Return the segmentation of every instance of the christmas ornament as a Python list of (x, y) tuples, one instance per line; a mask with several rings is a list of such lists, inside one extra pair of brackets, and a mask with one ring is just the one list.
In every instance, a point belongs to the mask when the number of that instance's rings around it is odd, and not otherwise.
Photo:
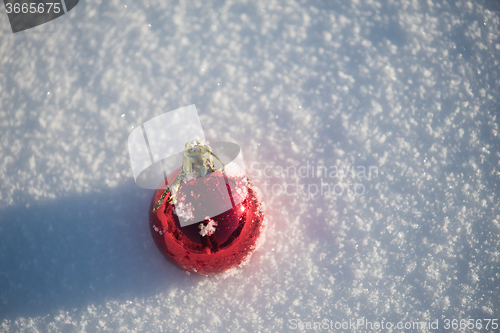
[[(164, 184), (160, 184), (153, 197), (150, 208), (150, 227), (153, 238), (158, 248), (164, 257), (182, 269), (203, 275), (221, 273), (244, 263), (255, 249), (264, 227), (264, 218), (261, 203), (254, 188), (244, 175), (227, 174), (224, 164), (207, 143), (196, 138), (186, 144), (183, 153), (182, 167), (175, 171), (164, 180), (170, 186), (165, 190)], [(215, 168), (213, 157), (217, 160), (221, 167)]]

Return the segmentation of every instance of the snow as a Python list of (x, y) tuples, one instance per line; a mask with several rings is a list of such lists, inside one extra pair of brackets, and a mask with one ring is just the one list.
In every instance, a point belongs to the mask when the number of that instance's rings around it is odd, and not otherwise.
[(218, 223), (214, 221), (208, 216), (207, 215), (206, 220), (209, 221), (206, 225), (202, 224), (199, 225), (200, 232), (199, 233), (200, 235), (204, 237), (207, 236), (211, 236), (216, 230)]
[[(310, 1), (187, 1), (82, 1), (66, 15), (36, 28), (12, 35), (6, 14), (0, 14), (0, 235), (0, 332), (267, 332), (306, 331), (316, 323), (332, 322), (333, 328), (316, 327), (316, 331), (356, 331), (334, 327), (348, 322), (439, 322), (439, 331), (445, 330), (446, 319), (500, 319), (500, 234), (498, 119), (500, 8), (496, 1)], [(222, 276), (187, 275), (163, 259), (150, 237), (147, 213), (153, 192), (135, 185), (126, 142), (133, 129), (166, 112), (195, 103), (207, 141), (237, 143), (241, 148), (244, 171), (266, 204), (267, 239), (244, 266)], [(378, 173), (364, 178), (347, 171), (333, 178), (276, 173), (278, 166), (298, 169), (306, 164), (344, 170), (375, 167)], [(322, 183), (347, 189), (348, 184), (362, 184), (364, 194), (320, 192)], [(407, 331), (437, 331), (425, 326)], [(357, 331), (373, 331), (361, 326)]]
[[(191, 202), (186, 203), (186, 195), (182, 195), (180, 199), (176, 199), (178, 200), (175, 206), (175, 213), (179, 218), (179, 219), (185, 223), (191, 221), (193, 221), (194, 217), (194, 207), (193, 207)], [(177, 198), (179, 198), (178, 192), (177, 194)], [(185, 224), (188, 225), (190, 224)]]

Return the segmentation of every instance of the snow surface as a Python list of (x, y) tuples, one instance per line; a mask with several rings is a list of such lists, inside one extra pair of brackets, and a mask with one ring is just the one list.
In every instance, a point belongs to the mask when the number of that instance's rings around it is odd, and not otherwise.
[[(439, 332), (444, 330), (445, 319), (489, 319), (500, 318), (500, 229), (499, 178), (500, 4), (496, 1), (369, 0), (295, 1), (88, 1), (82, 1), (68, 14), (36, 28), (12, 35), (6, 15), (0, 13), (0, 235), (0, 332), (267, 332), (310, 331), (306, 323), (359, 321), (388, 322), (439, 321)], [(269, 224), (265, 242), (245, 266), (229, 277), (187, 275), (165, 261), (154, 245), (148, 229), (147, 211), (153, 192), (135, 186), (126, 147), (130, 131), (155, 116), (195, 103), (208, 141), (235, 142), (242, 147), (248, 178), (261, 189)], [(404, 330), (415, 332), (437, 331), (422, 328)], [(315, 331), (328, 331), (316, 325)]]

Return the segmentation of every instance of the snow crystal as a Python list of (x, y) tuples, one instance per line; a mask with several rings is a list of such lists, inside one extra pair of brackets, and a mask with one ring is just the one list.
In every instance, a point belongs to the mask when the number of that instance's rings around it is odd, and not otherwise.
[(185, 221), (190, 221), (194, 219), (194, 208), (191, 202), (186, 203), (186, 195), (178, 195), (178, 199), (176, 204), (175, 205), (174, 210), (175, 214), (179, 217), (180, 220)]
[(211, 236), (216, 230), (218, 223), (210, 218), (208, 215), (205, 219), (208, 221), (205, 225), (205, 222), (199, 224), (199, 230), (200, 228), (199, 234), (203, 237), (207, 236)]

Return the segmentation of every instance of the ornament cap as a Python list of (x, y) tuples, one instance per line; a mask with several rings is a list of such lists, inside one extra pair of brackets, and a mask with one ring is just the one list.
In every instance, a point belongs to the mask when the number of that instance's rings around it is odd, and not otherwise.
[[(212, 150), (208, 143), (198, 138), (194, 138), (186, 143), (184, 148), (182, 169), (171, 184), (158, 199), (153, 207), (152, 212), (155, 213), (164, 204), (171, 204), (175, 206), (175, 212), (179, 219), (181, 227), (187, 226), (207, 219), (207, 217), (213, 217), (231, 209), (243, 201), (247, 193), (246, 178), (242, 177), (243, 181), (243, 186), (236, 186), (228, 181), (223, 160), (216, 154)], [(179, 189), (183, 186), (189, 188), (189, 191), (184, 191), (179, 196)], [(214, 157), (220, 165), (220, 168), (216, 168), (213, 159)], [(213, 173), (222, 173), (224, 177), (215, 177)], [(206, 197), (201, 202), (200, 197)], [(217, 189), (217, 194), (213, 192)], [(223, 180), (223, 184), (219, 183)]]

